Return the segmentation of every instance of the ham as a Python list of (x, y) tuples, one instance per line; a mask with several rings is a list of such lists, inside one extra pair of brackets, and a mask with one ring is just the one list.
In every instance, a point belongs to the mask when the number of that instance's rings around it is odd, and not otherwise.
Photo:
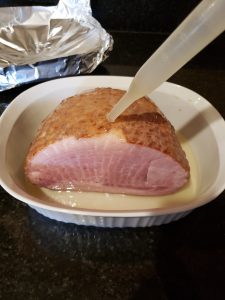
[(106, 115), (125, 92), (121, 90), (108, 88), (97, 88), (97, 89), (73, 96), (63, 101), (42, 123), (33, 142), (30, 147), (25, 162), (25, 173), (27, 177), (33, 184), (55, 190), (74, 190), (119, 193), (139, 195), (161, 195), (173, 193), (185, 185), (190, 175), (190, 168), (185, 154), (176, 136), (174, 128), (154, 103), (149, 98), (141, 98), (134, 103), (113, 123), (107, 122)]

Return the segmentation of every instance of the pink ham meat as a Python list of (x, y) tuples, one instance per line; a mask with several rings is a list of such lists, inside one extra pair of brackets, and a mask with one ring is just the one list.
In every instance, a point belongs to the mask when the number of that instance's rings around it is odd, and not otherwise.
[(26, 158), (25, 167), (25, 174), (33, 184), (55, 190), (70, 190), (92, 191), (141, 195), (162, 195), (174, 192), (183, 186), (188, 180), (190, 175), (189, 164), (176, 136), (173, 127), (152, 101), (146, 98), (140, 99), (133, 104), (113, 123), (107, 122), (106, 115), (125, 92), (124, 91), (108, 88), (98, 88), (98, 89), (68, 98), (61, 103), (52, 114), (43, 121), (35, 139), (32, 143)]

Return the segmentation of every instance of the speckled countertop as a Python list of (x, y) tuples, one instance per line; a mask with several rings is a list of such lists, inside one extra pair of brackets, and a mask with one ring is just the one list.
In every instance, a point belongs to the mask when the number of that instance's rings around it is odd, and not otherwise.
[[(4, 190), (0, 188), (0, 299), (26, 300), (35, 299), (90, 299), (97, 300), (120, 299), (195, 300), (220, 300), (225, 299), (225, 195), (224, 191), (216, 200), (196, 210), (182, 220), (166, 225), (149, 228), (125, 229), (109, 229), (79, 226), (57, 222), (43, 217), (27, 206), (11, 197)], [(224, 36), (222, 36), (172, 77), (170, 81), (177, 83), (192, 89), (206, 98), (225, 116), (225, 77)], [(153, 51), (159, 46), (166, 36), (162, 35), (112, 32), (115, 42), (114, 50), (109, 58), (93, 74), (125, 75), (132, 76)], [(0, 103), (8, 103), (18, 94), (30, 86), (30, 85), (0, 93)]]

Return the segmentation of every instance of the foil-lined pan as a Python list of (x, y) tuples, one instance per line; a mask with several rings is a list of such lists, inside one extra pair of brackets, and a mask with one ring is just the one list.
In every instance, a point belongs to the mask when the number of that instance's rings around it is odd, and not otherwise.
[(93, 71), (109, 54), (112, 49), (113, 44), (113, 40), (110, 34), (105, 31), (97, 20), (93, 17), (89, 0), (60, 0), (57, 6), (8, 7), (0, 8), (0, 92), (22, 84), (54, 78), (89, 73)]

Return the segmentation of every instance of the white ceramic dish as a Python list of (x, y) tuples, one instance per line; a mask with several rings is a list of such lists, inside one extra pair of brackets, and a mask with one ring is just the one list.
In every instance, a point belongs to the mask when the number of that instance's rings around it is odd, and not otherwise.
[[(84, 198), (78, 201), (79, 205), (74, 202), (74, 195), (60, 200), (50, 199), (40, 191), (34, 193), (24, 181), (23, 164), (27, 149), (42, 119), (46, 116), (65, 98), (88, 89), (99, 87), (109, 87), (127, 89), (131, 81), (131, 77), (97, 76), (82, 76), (55, 80), (43, 83), (27, 90), (21, 94), (10, 104), (1, 117), (0, 122), (0, 182), (3, 188), (14, 197), (24, 202), (45, 216), (61, 221), (79, 224), (107, 227), (141, 227), (161, 224), (176, 220), (184, 216), (194, 209), (216, 198), (225, 189), (225, 123), (222, 117), (209, 102), (194, 92), (183, 87), (166, 82), (153, 92), (150, 97), (154, 100), (174, 126), (179, 134), (185, 137), (192, 151), (195, 161), (192, 169), (196, 167), (198, 175), (192, 179), (196, 191), (186, 201), (183, 192), (169, 196), (169, 200), (165, 198), (155, 199), (143, 197), (129, 198), (120, 195), (112, 196), (108, 195), (104, 196), (97, 193), (87, 194), (87, 199), (94, 199), (89, 206), (90, 201)], [(101, 197), (105, 198), (107, 205), (101, 208), (102, 202)], [(72, 200), (67, 203), (67, 199)]]

